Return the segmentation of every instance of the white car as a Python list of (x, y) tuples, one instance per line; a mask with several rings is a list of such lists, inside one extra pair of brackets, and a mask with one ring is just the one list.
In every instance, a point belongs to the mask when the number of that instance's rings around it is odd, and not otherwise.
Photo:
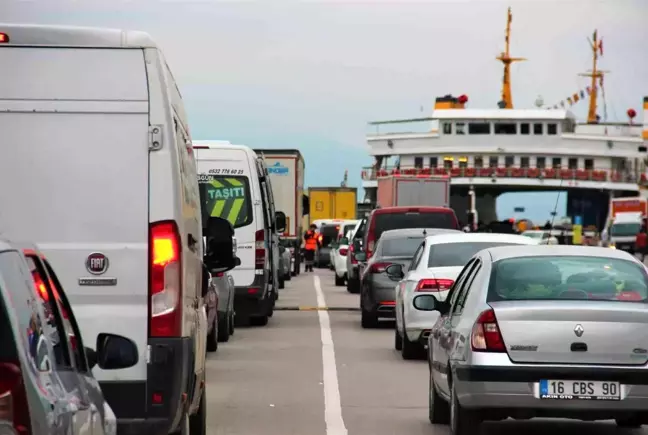
[(347, 231), (346, 235), (339, 240), (337, 246), (331, 251), (331, 261), (335, 274), (335, 286), (344, 286), (347, 278), (347, 257), (349, 249), (349, 242), (352, 233), (351, 231)]
[(559, 244), (557, 238), (548, 231), (540, 230), (529, 230), (521, 233), (521, 235), (531, 238), (535, 240), (537, 244), (557, 245)]
[(514, 245), (537, 245), (536, 241), (531, 238), (519, 235), (488, 233), (455, 233), (428, 236), (418, 248), (405, 275), (401, 264), (394, 264), (385, 269), (392, 279), (401, 279), (395, 289), (396, 313), (395, 336), (395, 349), (401, 351), (404, 359), (416, 359), (424, 356), (424, 347), (430, 331), (439, 317), (438, 312), (417, 310), (413, 305), (413, 298), (422, 292), (432, 292), (439, 301), (444, 301), (455, 280), (468, 260), (483, 249), (499, 246)]

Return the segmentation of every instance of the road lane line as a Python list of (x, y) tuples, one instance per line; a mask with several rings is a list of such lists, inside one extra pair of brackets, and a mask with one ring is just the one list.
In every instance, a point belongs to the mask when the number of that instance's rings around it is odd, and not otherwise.
[[(334, 348), (329, 316), (327, 310), (318, 310), (318, 314), (320, 326), (322, 346), (323, 377), (326, 435), (347, 435), (348, 433), (343, 420)], [(316, 274), (313, 278), (317, 297), (317, 303), (319, 307), (327, 307), (319, 278)]]

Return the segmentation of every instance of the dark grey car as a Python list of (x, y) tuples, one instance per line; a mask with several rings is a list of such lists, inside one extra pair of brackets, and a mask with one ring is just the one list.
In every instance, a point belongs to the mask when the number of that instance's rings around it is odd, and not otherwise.
[(374, 254), (368, 262), (363, 263), (365, 256), (364, 252), (355, 255), (359, 261), (361, 322), (363, 328), (371, 328), (376, 326), (380, 318), (395, 319), (395, 287), (398, 283), (388, 276), (385, 270), (388, 266), (395, 263), (401, 264), (406, 272), (414, 253), (426, 236), (437, 234), (460, 232), (456, 230), (432, 228), (434, 229), (415, 228), (417, 229), (402, 229), (385, 231), (377, 243)]
[(329, 267), (331, 258), (330, 256), (332, 245), (337, 241), (337, 237), (339, 230), (339, 225), (330, 224), (332, 225), (322, 225), (319, 231), (321, 238), (319, 246), (315, 254), (314, 262), (316, 267), (323, 268)]

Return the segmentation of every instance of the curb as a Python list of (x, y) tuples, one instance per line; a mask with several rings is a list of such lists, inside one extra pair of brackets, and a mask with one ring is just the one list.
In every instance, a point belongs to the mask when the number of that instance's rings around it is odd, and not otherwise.
[(275, 306), (274, 310), (277, 311), (344, 311), (353, 312), (360, 311), (360, 308), (350, 307), (336, 307), (314, 306)]

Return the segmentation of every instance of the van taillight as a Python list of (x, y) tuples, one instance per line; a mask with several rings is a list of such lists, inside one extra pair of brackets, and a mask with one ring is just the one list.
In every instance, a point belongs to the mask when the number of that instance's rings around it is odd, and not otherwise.
[(259, 270), (259, 269), (263, 270), (265, 267), (265, 258), (266, 254), (265, 245), (265, 230), (258, 230), (255, 234), (255, 269)]
[(149, 271), (150, 337), (177, 337), (181, 335), (182, 323), (182, 281), (181, 244), (179, 231), (175, 221), (163, 221), (150, 224), (149, 249)]
[(22, 378), (21, 371), (18, 365), (6, 362), (0, 363), (0, 421), (7, 421), (11, 423), (15, 431), (20, 435), (30, 435), (30, 425), (29, 414), (24, 385)]

